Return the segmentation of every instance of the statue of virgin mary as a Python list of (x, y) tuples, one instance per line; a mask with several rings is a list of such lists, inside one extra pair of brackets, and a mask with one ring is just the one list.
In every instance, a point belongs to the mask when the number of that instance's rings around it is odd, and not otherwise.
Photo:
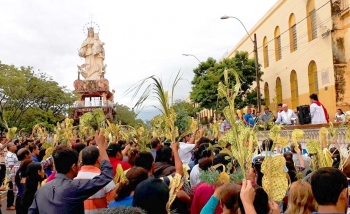
[[(82, 66), (78, 66), (79, 72), (86, 80), (99, 80), (105, 71), (104, 58), (104, 50), (103, 46), (105, 44), (103, 43), (99, 40), (98, 35), (94, 34), (94, 29), (92, 28), (88, 28), (88, 36), (83, 42), (79, 51), (79, 56), (85, 58), (85, 62)], [(103, 53), (103, 58), (102, 56)]]

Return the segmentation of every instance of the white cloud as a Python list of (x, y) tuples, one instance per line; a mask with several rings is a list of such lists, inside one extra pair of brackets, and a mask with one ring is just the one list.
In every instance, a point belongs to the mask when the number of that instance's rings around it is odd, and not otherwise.
[[(235, 20), (220, 20), (221, 15), (230, 15), (239, 17), (249, 30), (277, 0), (247, 0), (243, 1), (229, 0), (210, 1), (206, 0), (190, 0), (167, 1), (161, 0), (135, 1), (119, 1), (107, 0), (103, 1), (81, 0), (70, 1), (66, 0), (56, 0), (8, 1), (0, 0), (0, 18), (2, 22), (0, 38), (0, 60), (4, 63), (19, 66), (32, 66), (35, 70), (39, 69), (52, 75), (56, 81), (73, 89), (73, 82), (77, 77), (77, 64), (82, 64), (83, 60), (78, 57), (77, 51), (85, 37), (82, 30), (84, 24), (90, 21), (89, 15), (93, 13), (93, 20), (100, 25), (100, 40), (105, 42), (107, 71), (106, 77), (110, 80), (110, 87), (116, 90), (115, 101), (132, 107), (130, 100), (131, 95), (123, 96), (124, 92), (132, 85), (141, 79), (153, 75), (161, 76), (167, 86), (171, 75), (175, 75), (180, 69), (183, 74), (183, 79), (192, 80), (193, 76), (192, 70), (199, 64), (195, 58), (181, 56), (182, 52), (196, 55), (201, 61), (205, 61), (209, 56), (219, 59), (236, 44), (245, 34), (243, 27)], [(176, 92), (176, 98), (185, 99), (190, 91), (190, 84), (185, 80), (180, 82)], [(148, 118), (146, 110), (142, 115)]]

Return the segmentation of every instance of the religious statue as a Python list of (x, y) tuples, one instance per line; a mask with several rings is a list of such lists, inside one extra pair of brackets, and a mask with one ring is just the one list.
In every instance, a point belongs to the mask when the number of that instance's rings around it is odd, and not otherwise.
[(88, 35), (87, 37), (82, 44), (78, 54), (81, 57), (85, 58), (85, 62), (82, 66), (78, 66), (78, 72), (87, 80), (97, 80), (104, 76), (105, 70), (106, 72), (106, 66), (108, 66), (104, 64), (105, 54), (104, 47), (102, 46), (106, 43), (101, 42), (99, 38), (99, 34), (98, 33), (94, 33), (94, 28), (90, 27), (89, 29), (88, 27)]

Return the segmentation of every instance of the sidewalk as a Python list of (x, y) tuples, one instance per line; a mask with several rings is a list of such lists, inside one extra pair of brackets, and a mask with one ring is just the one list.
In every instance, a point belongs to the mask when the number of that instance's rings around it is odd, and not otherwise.
[(6, 191), (1, 191), (0, 193), (2, 204), (1, 210), (2, 214), (14, 214), (17, 212), (14, 210), (10, 210), (12, 211), (6, 210)]

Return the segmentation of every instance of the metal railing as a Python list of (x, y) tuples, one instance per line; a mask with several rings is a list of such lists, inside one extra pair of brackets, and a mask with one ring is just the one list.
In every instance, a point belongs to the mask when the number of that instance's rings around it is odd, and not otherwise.
[(100, 100), (94, 100), (90, 101), (77, 101), (74, 103), (74, 107), (77, 108), (95, 107), (112, 107), (114, 106), (114, 102), (113, 102), (109, 100), (104, 100), (106, 101)]
[[(304, 144), (310, 141), (311, 140), (319, 140), (319, 134), (320, 128), (311, 128), (303, 129), (298, 127), (298, 128), (303, 130), (304, 132), (304, 137), (302, 140), (298, 141), (299, 143)], [(345, 145), (350, 144), (350, 140), (347, 140), (345, 136), (346, 134), (346, 127), (338, 128), (335, 127), (335, 129), (338, 129), (338, 134), (335, 139), (337, 140), (338, 144)], [(269, 135), (269, 131), (260, 131), (259, 130), (258, 135), (259, 142), (261, 142), (266, 139), (267, 139)], [(282, 130), (281, 132), (281, 136), (284, 137), (289, 137), (290, 139), (290, 144), (292, 140), (292, 135), (293, 129), (288, 129), (290, 130)], [(332, 138), (329, 134), (328, 138), (328, 142), (332, 140)]]

